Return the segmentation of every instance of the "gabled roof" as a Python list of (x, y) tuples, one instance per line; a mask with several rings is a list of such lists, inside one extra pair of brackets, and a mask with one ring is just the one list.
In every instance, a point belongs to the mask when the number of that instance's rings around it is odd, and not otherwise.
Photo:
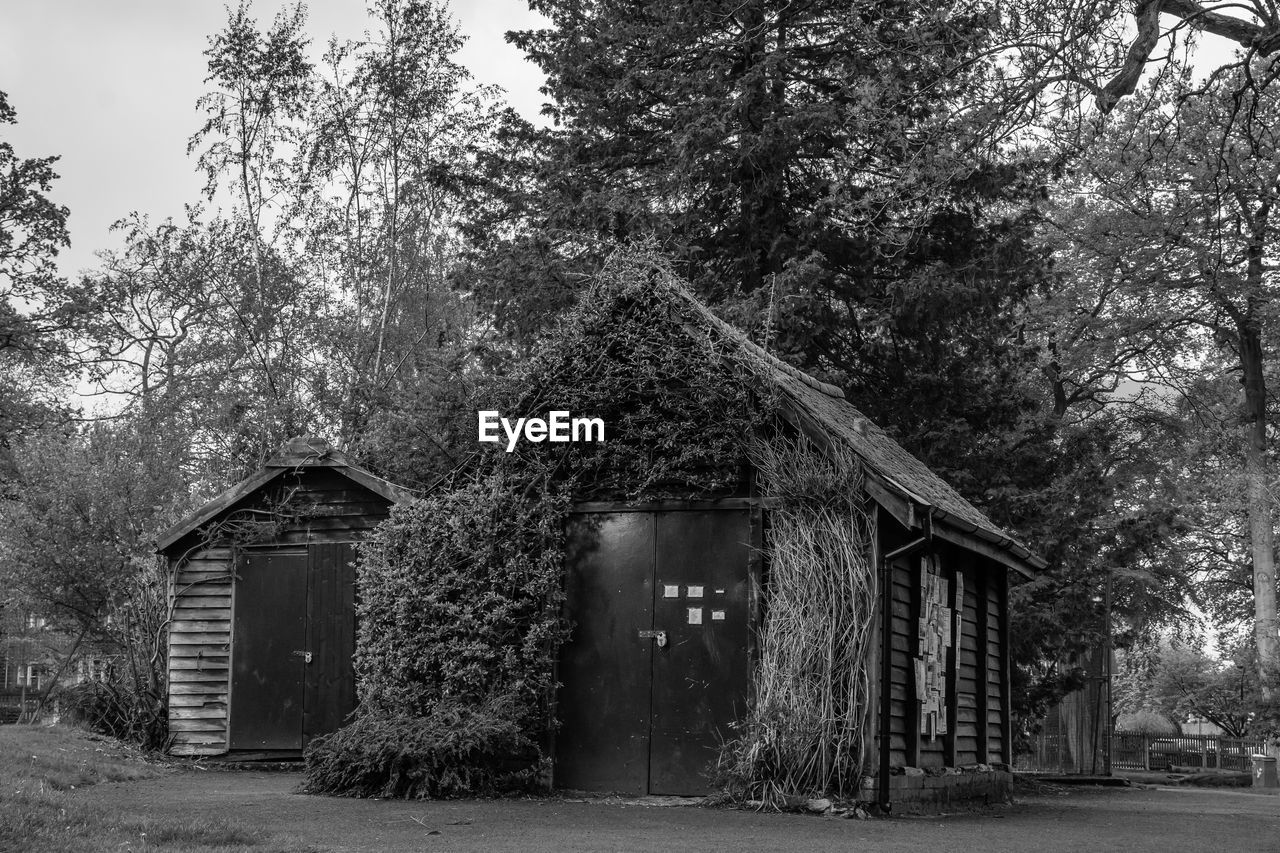
[(842, 390), (809, 375), (765, 351), (735, 327), (716, 316), (678, 281), (667, 278), (675, 293), (727, 342), (736, 346), (761, 369), (783, 397), (782, 415), (825, 450), (833, 442), (853, 452), (866, 465), (870, 495), (909, 527), (921, 526), (927, 518), (935, 533), (991, 557), (1026, 575), (1046, 566), (1045, 561), (1000, 528), (920, 460), (910, 453), (847, 401)]
[(413, 496), (407, 491), (376, 476), (352, 462), (347, 455), (333, 448), (324, 439), (313, 436), (299, 436), (290, 440), (256, 472), (205, 504), (161, 534), (157, 541), (156, 551), (163, 552), (191, 532), (237, 504), (285, 473), (306, 468), (329, 468), (394, 504), (408, 500)]

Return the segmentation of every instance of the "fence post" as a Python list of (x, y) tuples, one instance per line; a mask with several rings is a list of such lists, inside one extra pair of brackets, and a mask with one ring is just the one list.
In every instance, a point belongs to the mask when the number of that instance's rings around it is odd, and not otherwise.
[(1144, 771), (1149, 771), (1150, 767), (1149, 756), (1148, 737), (1145, 733), (1143, 733), (1140, 740), (1140, 744), (1142, 752), (1142, 767)]

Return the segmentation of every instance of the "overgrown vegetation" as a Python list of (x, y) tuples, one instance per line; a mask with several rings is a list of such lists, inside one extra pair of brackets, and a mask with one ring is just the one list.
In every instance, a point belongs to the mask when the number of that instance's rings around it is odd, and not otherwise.
[(754, 453), (764, 491), (781, 502), (770, 510), (767, 550), (766, 614), (759, 638), (759, 662), (754, 672), (754, 703), (736, 738), (723, 749), (718, 770), (732, 797), (773, 803), (787, 796), (855, 796), (873, 754), (874, 734), (869, 729), (873, 674), (869, 669), (877, 586), (876, 573), (870, 559), (870, 544), (875, 533), (865, 512), (861, 463), (849, 455), (825, 455), (808, 445), (775, 440), (757, 442)]
[(396, 509), (362, 553), (358, 576), (360, 624), (356, 665), (364, 709), (369, 713), (430, 717), (443, 702), (489, 708), (494, 717), (507, 715), (511, 723), (533, 731), (543, 726), (553, 655), (564, 630), (559, 618), (564, 501), (553, 495), (526, 496), (527, 484), (502, 471), (489, 476)]
[[(510, 417), (544, 414), (549, 406), (603, 418), (609, 431), (605, 443), (522, 444), (511, 454), (497, 447), (473, 454), (448, 484), (423, 500), (398, 507), (362, 552), (358, 581), (361, 593), (357, 664), (362, 693), (360, 719), (345, 731), (310, 748), (307, 759), (313, 787), (332, 792), (393, 791), (402, 796), (458, 794), (498, 785), (489, 764), (495, 751), (510, 750), (507, 724), (522, 734), (524, 771), (501, 781), (524, 784), (543, 757), (537, 749), (552, 726), (553, 666), (569, 628), (562, 615), (563, 535), (571, 498), (710, 497), (745, 489), (746, 441), (764, 423), (749, 364), (689, 314), (691, 306), (674, 293), (680, 285), (648, 255), (618, 255), (571, 318), (545, 340), (525, 370), (482, 391), (476, 408), (495, 408)], [(479, 728), (468, 750), (441, 744), (432, 720), (451, 719), (461, 708), (479, 709), (494, 725)], [(387, 749), (384, 731), (415, 731), (400, 750)], [(356, 777), (333, 770), (343, 761), (363, 769)], [(448, 782), (440, 775), (446, 758), (453, 761)], [(412, 782), (405, 782), (404, 766), (418, 768)]]
[(512, 706), (515, 700), (509, 695), (479, 703), (453, 698), (433, 704), (422, 716), (368, 712), (348, 726), (315, 742), (306, 752), (307, 780), (303, 789), (310, 793), (406, 798), (446, 798), (462, 796), (483, 796), (535, 788), (543, 768), (537, 760), (537, 749), (520, 723), (522, 711)]
[[(571, 629), (561, 616), (564, 524), (572, 498), (700, 498), (746, 492), (749, 449), (755, 447), (762, 489), (784, 501), (771, 518), (768, 612), (762, 635), (756, 706), (726, 753), (721, 770), (735, 789), (749, 797), (804, 793), (852, 795), (865, 769), (871, 676), (866, 667), (875, 592), (860, 466), (852, 457), (828, 458), (812, 448), (760, 440), (780, 438), (772, 413), (772, 392), (755, 359), (683, 295), (682, 284), (643, 251), (616, 255), (577, 311), (531, 357), (528, 370), (482, 395), (486, 404), (512, 417), (544, 413), (548, 405), (603, 418), (609, 431), (606, 443), (530, 444), (476, 453), (445, 489), (396, 511), (363, 551), (359, 574), (361, 596), (358, 658), (363, 706), (358, 721), (308, 750), (309, 787), (316, 791), (404, 796), (449, 796), (526, 784), (536, 775), (539, 745), (554, 722), (548, 715), (558, 648)], [(476, 715), (455, 737), (445, 732), (444, 721), (465, 719), (463, 708)], [(496, 759), (524, 749), (516, 774)]]

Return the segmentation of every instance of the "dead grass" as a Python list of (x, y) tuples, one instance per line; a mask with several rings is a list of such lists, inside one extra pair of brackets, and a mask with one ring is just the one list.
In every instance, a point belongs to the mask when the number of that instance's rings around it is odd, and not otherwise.
[(312, 853), (321, 849), (271, 837), (269, 832), (250, 830), (230, 823), (200, 819), (180, 821), (120, 813), (86, 803), (76, 795), (79, 790), (98, 783), (131, 782), (154, 778), (173, 771), (162, 763), (150, 761), (138, 751), (113, 740), (70, 728), (0, 725), (0, 850), (22, 853), (63, 853), (67, 851), (156, 851), (160, 853)]

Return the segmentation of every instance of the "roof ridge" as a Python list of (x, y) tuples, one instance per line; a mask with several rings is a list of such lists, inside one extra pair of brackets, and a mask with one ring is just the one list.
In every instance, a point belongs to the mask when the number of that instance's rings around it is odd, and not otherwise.
[(953, 486), (853, 405), (839, 388), (819, 380), (777, 357), (749, 339), (743, 331), (715, 314), (674, 275), (667, 272), (665, 284), (723, 338), (760, 363), (778, 389), (832, 437), (852, 451), (894, 491), (914, 502), (924, 504), (959, 526), (979, 531), (980, 538), (995, 542), (1019, 558), (1042, 568), (1044, 562), (998, 525)]
[(836, 399), (846, 399), (843, 390), (834, 385), (820, 380), (769, 352), (762, 346), (751, 340), (743, 330), (721, 318), (700, 300), (679, 280), (670, 277), (668, 284), (696, 311), (715, 326), (719, 332), (732, 338), (755, 356), (763, 359), (770, 366), (781, 370), (811, 388)]

